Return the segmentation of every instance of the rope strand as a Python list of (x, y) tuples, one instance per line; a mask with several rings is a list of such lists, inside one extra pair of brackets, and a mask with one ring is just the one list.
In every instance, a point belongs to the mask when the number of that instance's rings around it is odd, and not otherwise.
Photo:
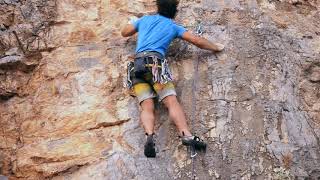
[[(193, 79), (192, 88), (192, 110), (191, 125), (191, 129), (193, 133), (194, 131), (195, 124), (196, 118), (196, 102), (197, 98), (196, 97), (196, 93), (198, 89), (198, 83), (199, 75), (198, 71), (199, 67), (199, 55), (196, 51), (195, 53), (195, 60), (193, 61), (194, 69)], [(192, 169), (192, 174), (191, 178), (194, 180), (196, 179), (195, 164), (195, 158), (197, 154), (195, 151), (194, 147), (191, 147), (191, 151)], [(200, 22), (196, 30), (196, 34), (200, 35), (199, 36), (203, 34), (202, 29)]]

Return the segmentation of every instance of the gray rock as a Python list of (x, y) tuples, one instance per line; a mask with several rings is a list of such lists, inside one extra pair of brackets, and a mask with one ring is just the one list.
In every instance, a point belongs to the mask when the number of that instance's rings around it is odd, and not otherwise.
[(99, 64), (100, 64), (99, 59), (91, 58), (82, 58), (77, 61), (78, 65), (84, 69), (89, 69)]
[(2, 66), (15, 63), (20, 61), (23, 59), (21, 58), (23, 57), (14, 55), (12, 56), (6, 56), (0, 59), (0, 66)]
[(8, 180), (8, 177), (1, 175), (0, 176), (0, 180)]

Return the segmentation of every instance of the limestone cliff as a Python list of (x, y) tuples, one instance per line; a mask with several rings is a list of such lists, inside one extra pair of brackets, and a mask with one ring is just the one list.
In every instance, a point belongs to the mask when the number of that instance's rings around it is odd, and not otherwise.
[[(167, 111), (161, 104), (157, 105), (157, 144), (159, 151), (157, 159), (146, 159), (143, 154), (144, 135), (139, 123), (139, 108), (136, 101), (122, 85), (126, 75), (126, 64), (134, 53), (136, 37), (122, 38), (119, 31), (128, 21), (129, 17), (155, 12), (154, 0), (0, 0), (0, 179), (51, 179), (55, 180), (70, 179), (74, 180), (103, 179), (190, 179), (192, 163), (186, 149), (182, 146), (174, 126), (168, 118)], [(193, 31), (200, 25), (204, 37), (224, 44), (227, 48), (221, 53), (214, 55), (177, 40), (171, 46), (168, 57), (175, 77), (175, 82), (179, 99), (183, 105), (194, 132), (204, 138), (210, 144), (207, 153), (198, 155), (195, 162), (197, 179), (320, 179), (320, 1), (313, 0), (181, 0), (176, 21)], [(194, 88), (196, 95), (193, 102), (192, 95)]]

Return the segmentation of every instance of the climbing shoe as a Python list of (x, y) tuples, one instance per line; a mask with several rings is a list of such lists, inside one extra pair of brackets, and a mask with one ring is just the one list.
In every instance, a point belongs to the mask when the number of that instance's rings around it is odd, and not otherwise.
[(144, 153), (146, 157), (151, 158), (155, 158), (156, 156), (156, 152), (155, 143), (154, 134), (148, 135), (149, 134), (145, 134), (147, 135), (146, 142), (144, 148)]
[(194, 149), (194, 150), (203, 151), (205, 152), (206, 150), (207, 144), (201, 139), (197, 136), (182, 136), (182, 144), (188, 147), (190, 147)]

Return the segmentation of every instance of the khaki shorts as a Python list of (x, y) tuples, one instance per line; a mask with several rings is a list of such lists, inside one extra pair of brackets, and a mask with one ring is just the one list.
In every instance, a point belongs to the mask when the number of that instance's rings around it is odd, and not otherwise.
[(134, 92), (138, 99), (139, 103), (140, 103), (147, 99), (154, 98), (158, 96), (159, 101), (161, 101), (166, 97), (171, 95), (175, 95), (176, 97), (176, 92), (174, 86), (172, 82), (169, 82), (165, 84), (156, 83), (152, 85), (151, 85), (148, 83), (139, 83), (133, 86), (133, 88)]

